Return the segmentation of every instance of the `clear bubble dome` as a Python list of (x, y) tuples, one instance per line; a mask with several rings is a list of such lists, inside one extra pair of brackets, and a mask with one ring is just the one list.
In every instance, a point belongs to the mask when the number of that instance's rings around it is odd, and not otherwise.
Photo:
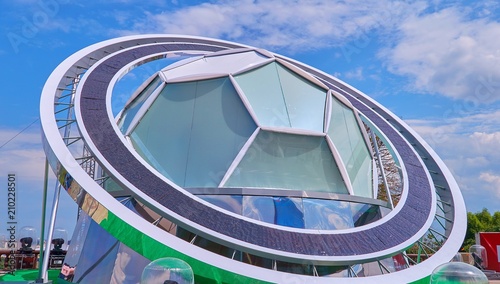
[(431, 275), (431, 284), (459, 284), (488, 284), (488, 280), (486, 276), (482, 271), (475, 267), (471, 265), (465, 263), (459, 262), (449, 262), (441, 265), (434, 269)]
[(155, 260), (146, 266), (143, 271), (141, 278), (141, 284), (190, 284), (194, 283), (194, 275), (191, 267), (185, 261), (175, 258), (168, 257)]

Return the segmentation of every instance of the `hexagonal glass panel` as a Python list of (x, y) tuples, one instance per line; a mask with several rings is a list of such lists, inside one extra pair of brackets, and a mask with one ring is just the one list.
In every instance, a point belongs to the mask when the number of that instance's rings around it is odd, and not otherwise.
[(152, 165), (165, 176), (181, 186), (188, 187), (216, 187), (241, 148), (256, 128), (255, 123), (244, 106), (228, 77), (215, 79), (182, 83), (167, 84), (133, 131), (131, 135), (131, 139), (138, 152)]

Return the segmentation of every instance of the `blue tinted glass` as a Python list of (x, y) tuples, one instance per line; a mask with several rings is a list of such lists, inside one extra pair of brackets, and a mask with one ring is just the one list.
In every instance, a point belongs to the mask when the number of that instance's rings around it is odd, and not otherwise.
[(240, 214), (241, 216), (242, 212), (242, 196), (238, 195), (230, 195), (232, 196), (225, 195), (197, 195), (198, 197), (219, 207), (234, 213)]
[(312, 130), (320, 132), (323, 132), (324, 114), (326, 95), (326, 91), (313, 84), (302, 77), (279, 64), (277, 64), (277, 68), (281, 85), (283, 92), (290, 121), (292, 127)]
[(236, 76), (235, 77), (238, 84), (243, 91), (258, 119), (261, 125), (275, 127), (290, 127), (290, 121), (283, 94), (283, 93), (275, 63), (274, 62), (261, 67)]
[(350, 204), (349, 202), (333, 200), (309, 199), (303, 199), (305, 228), (311, 229), (332, 230), (350, 228), (354, 227)]
[(381, 213), (379, 209), (379, 206), (375, 205), (365, 204), (353, 203), (352, 210), (353, 218), (355, 227), (356, 227), (368, 224), (378, 220), (381, 218)]
[(274, 223), (275, 216), (275, 212), (274, 203), (272, 197), (254, 196), (243, 196), (243, 204), (242, 215), (253, 219), (263, 221), (269, 223)]
[(302, 203), (300, 199), (296, 199), (283, 197), (274, 197), (273, 199), (275, 207), (276, 212), (275, 217), (275, 224), (290, 227), (300, 228), (304, 228), (304, 218), (303, 214)]
[[(119, 247), (119, 241), (111, 235), (100, 226), (92, 220), (90, 220), (90, 225), (86, 236), (81, 255), (75, 270), (74, 281), (76, 283), (109, 283), (115, 262)], [(99, 263), (99, 269), (94, 269), (96, 263)]]

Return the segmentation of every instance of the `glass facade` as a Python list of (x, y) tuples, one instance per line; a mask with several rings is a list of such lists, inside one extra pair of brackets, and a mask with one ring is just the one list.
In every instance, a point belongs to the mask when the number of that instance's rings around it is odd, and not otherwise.
[[(289, 275), (283, 272), (320, 277), (350, 277), (379, 275), (407, 268), (410, 258), (402, 250), (415, 241), (419, 255), (415, 264), (420, 262), (420, 249), (426, 255), (441, 249), (428, 247), (426, 237), (447, 247), (415, 276), (415, 268), (394, 276), (409, 283), (424, 275), (429, 267), (455, 251), (463, 228), (458, 221), (463, 218), (464, 209), (459, 191), (453, 179), (434, 152), (393, 115), (363, 94), (329, 75), (296, 61), (268, 52), (234, 44), (193, 37), (155, 35), (113, 40), (84, 49), (68, 59), (55, 70), (43, 92), (41, 117), (48, 160), (62, 185), (82, 211), (65, 264), (74, 273), (66, 281), (80, 283), (139, 283), (138, 275), (149, 261), (168, 255), (180, 256), (194, 267), (198, 283), (262, 283), (284, 278), (325, 282), (332, 280)], [(176, 50), (202, 56), (170, 65), (149, 78), (134, 94), (116, 120), (118, 127), (109, 119), (113, 108), (108, 88), (117, 86), (115, 79), (139, 65), (162, 58), (177, 57)], [(373, 135), (373, 147), (367, 138), (368, 126), (386, 144), (394, 163), (392, 169), (399, 182), (387, 185), (387, 200), (377, 195), (375, 185), (388, 175), (380, 155), (373, 156), (377, 143)], [(151, 165), (172, 182), (161, 182), (145, 163)], [(441, 175), (443, 183), (438, 184), (429, 177), (429, 172)], [(252, 264), (269, 270), (257, 269), (237, 262)], [(174, 192), (182, 187), (193, 195)], [(398, 210), (392, 211), (393, 205), (400, 199)], [(158, 190), (167, 190), (169, 195), (158, 194)], [(121, 209), (123, 203), (134, 213)], [(360, 116), (364, 116), (366, 125), (360, 124)], [(116, 136), (118, 128), (126, 137)], [(76, 68), (83, 72), (74, 78)], [(110, 196), (124, 198), (115, 202)], [(378, 282), (383, 276), (368, 280)], [(276, 238), (264, 239), (262, 234)], [(83, 74), (86, 80), (77, 80)]]
[(271, 127), (288, 127), (311, 130), (319, 132), (323, 132), (324, 117), (324, 112), (326, 97), (326, 91), (311, 83), (275, 61), (262, 67), (235, 76), (236, 81), (245, 94), (258, 118), (260, 125)]
[(149, 97), (158, 87), (162, 82), (160, 78), (157, 75), (146, 87), (130, 104), (126, 106), (122, 114), (118, 123), (121, 131), (125, 133), (130, 125), (130, 124), (137, 113), (144, 103)]
[(388, 209), (377, 205), (335, 200), (308, 198), (295, 198), (279, 196), (217, 195), (210, 195), (197, 195), (198, 197), (219, 207), (238, 214), (257, 220), (273, 224), (297, 228), (324, 230), (335, 230), (344, 229), (362, 226), (378, 220), (382, 218), (381, 210)]
[(218, 185), (230, 165), (244, 144), (256, 128), (255, 123), (247, 111), (229, 79), (229, 77), (193, 82), (167, 84), (151, 107), (131, 134), (131, 139), (138, 152), (160, 172), (179, 185), (187, 187), (214, 187)]
[[(84, 212), (82, 211), (75, 228), (69, 249), (65, 257), (64, 264), (68, 269), (64, 270), (71, 272), (67, 275), (61, 274), (59, 277), (71, 283), (139, 283), (143, 269), (150, 261), (141, 255), (120, 242), (107, 232)], [(123, 204), (136, 213), (133, 207), (134, 199), (130, 199)]]
[(308, 136), (264, 131), (260, 131), (243, 158), (223, 187), (269, 188), (342, 193), (348, 193), (336, 163), (324, 137)]
[[(234, 75), (235, 81), (242, 93), (238, 94), (229, 77), (166, 84), (150, 107), (130, 133), (132, 144), (140, 155), (163, 175), (182, 187), (235, 187), (285, 189), (350, 194), (349, 190), (327, 141), (321, 135), (325, 130), (325, 115), (330, 115), (329, 129), (322, 135), (328, 135), (340, 154), (355, 195), (373, 198), (372, 158), (353, 110), (331, 96), (331, 108), (326, 108), (327, 91), (276, 61)], [(265, 58), (253, 51), (228, 55), (203, 58), (163, 71), (167, 77), (177, 76), (181, 73), (200, 74), (214, 68), (221, 72), (251, 66), (250, 62), (263, 63)], [(123, 128), (128, 127), (132, 116), (138, 114), (138, 108), (159, 84), (156, 77), (144, 90), (124, 113), (121, 119)], [(288, 128), (302, 134), (282, 133), (279, 129)], [(259, 129), (253, 141), (247, 141), (259, 126), (269, 130)], [(258, 122), (254, 121), (250, 113), (254, 113)], [(244, 95), (247, 106), (239, 97)], [(236, 62), (231, 66), (227, 66), (231, 60)], [(308, 130), (315, 135), (307, 135)]]
[(332, 96), (332, 108), (330, 125), (328, 130), (328, 134), (338, 151), (347, 170), (353, 189), (355, 195), (366, 197), (373, 198), (372, 165), (372, 158), (353, 110), (349, 108)]

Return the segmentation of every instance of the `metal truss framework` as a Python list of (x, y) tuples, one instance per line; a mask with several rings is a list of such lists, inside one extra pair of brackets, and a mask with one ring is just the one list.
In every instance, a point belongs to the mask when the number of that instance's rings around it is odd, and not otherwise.
[[(172, 226), (181, 226), (194, 233), (191, 244), (198, 236), (234, 249), (233, 257), (237, 251), (244, 251), (272, 259), (275, 265), (277, 260), (311, 265), (314, 276), (293, 275), (305, 283), (313, 277), (317, 283), (346, 283), (344, 279), (317, 277), (316, 266), (332, 265), (345, 266), (351, 283), (380, 283), (380, 277), (387, 277), (384, 281), (411, 282), (430, 274), (434, 267), (451, 259), (459, 249), (465, 230), (465, 207), (457, 185), (446, 166), (426, 143), (402, 121), (382, 106), (361, 92), (331, 76), (313, 68), (280, 55), (274, 55), (310, 73), (346, 99), (357, 109), (363, 120), (386, 145), (394, 150), (402, 166), (403, 188), (402, 200), (391, 213), (378, 222), (351, 230), (315, 233), (302, 230), (291, 230), (243, 221), (212, 207), (194, 206), (203, 212), (210, 212), (228, 220), (242, 222), (242, 226), (251, 225), (253, 229), (263, 233), (282, 234), (283, 238), (303, 238), (307, 245), (297, 254), (295, 248), (277, 247), (265, 240), (259, 243), (245, 237), (245, 232), (231, 234), (225, 229), (207, 223), (202, 219), (191, 219), (174, 207), (169, 207), (169, 199), (161, 201), (164, 196), (151, 196), (140, 188), (141, 184), (124, 175), (123, 169), (116, 162), (106, 151), (107, 135), (116, 135), (126, 151), (131, 150), (124, 139), (119, 137), (110, 112), (110, 92), (117, 78), (136, 66), (152, 60), (162, 58), (173, 52), (212, 52), (226, 49), (249, 48), (243, 45), (217, 40), (195, 37), (163, 35), (147, 35), (120, 38), (93, 45), (74, 54), (58, 66), (45, 85), (42, 96), (41, 115), (46, 154), (53, 169), (61, 182), (69, 173), (81, 188), (111, 214), (159, 243), (189, 257), (196, 257), (204, 265), (213, 266), (233, 274), (269, 282), (279, 282), (288, 277), (285, 273), (243, 264), (235, 266), (235, 260), (219, 256), (194, 246), (186, 248), (186, 243), (169, 233), (156, 225), (164, 218), (172, 222)], [(152, 223), (139, 218), (112, 197), (117, 194), (131, 196), (160, 216)], [(177, 198), (184, 198), (193, 205), (197, 202), (183, 189), (158, 176), (152, 168), (144, 164), (144, 169), (152, 172), (152, 178)], [(407, 259), (408, 268), (391, 275), (381, 260), (400, 253)], [(375, 262), (380, 266), (381, 275), (359, 279), (355, 269), (355, 264)], [(415, 262), (403, 252), (414, 244), (418, 245), (419, 253), (429, 256), (425, 262), (419, 263), (420, 257)], [(315, 238), (324, 240), (325, 235), (331, 237), (331, 242), (324, 242), (330, 246), (333, 242), (341, 244), (319, 254), (318, 250), (326, 247), (314, 247)], [(122, 187), (123, 192), (109, 193), (102, 188), (109, 179)], [(102, 78), (104, 72), (109, 72), (111, 80), (106, 82), (92, 81), (92, 75)], [(430, 236), (441, 244), (439, 249), (429, 246), (424, 240)], [(410, 230), (401, 234), (393, 231), (409, 225)], [(365, 246), (360, 240), (370, 243), (371, 239), (378, 239), (377, 243)], [(124, 236), (116, 235), (125, 244), (131, 243)], [(98, 109), (102, 115), (87, 114)], [(133, 158), (138, 155), (128, 154)]]

